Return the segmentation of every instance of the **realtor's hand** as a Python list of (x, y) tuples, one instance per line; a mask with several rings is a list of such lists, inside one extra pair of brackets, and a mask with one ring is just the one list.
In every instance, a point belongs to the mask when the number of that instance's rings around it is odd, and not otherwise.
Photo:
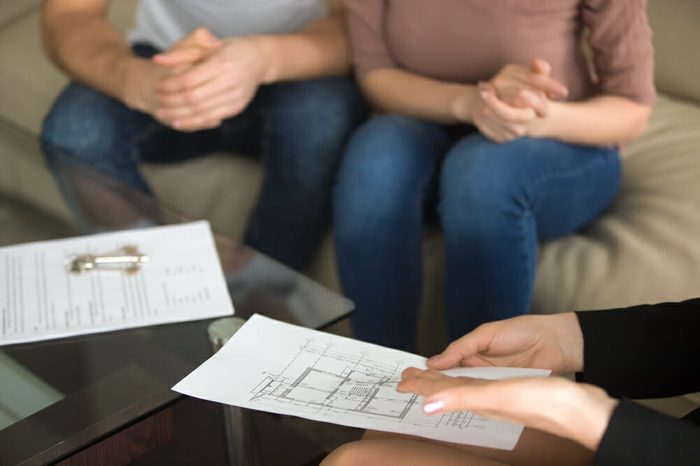
[(400, 392), (416, 393), (424, 397), (423, 410), (428, 414), (438, 414), (456, 411), (472, 411), (480, 416), (517, 423), (576, 441), (593, 451), (597, 449), (618, 401), (611, 398), (601, 389), (592, 385), (575, 383), (560, 377), (534, 377), (499, 380), (494, 381), (461, 377), (450, 377), (436, 371), (408, 368), (402, 374), (402, 379), (397, 388)]
[(527, 315), (505, 320), (484, 324), (463, 337), (453, 342), (440, 354), (428, 360), (428, 366), (433, 369), (443, 370), (455, 367), (481, 367), (486, 366), (534, 368), (549, 369), (556, 373), (583, 371), (583, 337), (578, 320), (574, 313), (564, 313), (551, 315)]

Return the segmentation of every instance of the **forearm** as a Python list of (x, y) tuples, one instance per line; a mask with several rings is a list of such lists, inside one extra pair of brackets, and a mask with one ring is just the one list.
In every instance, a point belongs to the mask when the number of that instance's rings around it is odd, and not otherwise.
[(442, 82), (395, 68), (382, 68), (370, 72), (360, 78), (360, 85), (366, 97), (377, 110), (384, 112), (401, 114), (446, 124), (467, 122), (464, 118), (471, 114), (470, 107), (477, 96), (476, 86)]
[(665, 303), (602, 311), (589, 311), (577, 312), (585, 342), (583, 373), (578, 375), (579, 379), (605, 388), (611, 395), (619, 397), (646, 398), (678, 395), (700, 390), (700, 359), (696, 357), (700, 349), (700, 341), (697, 337), (700, 327), (700, 298), (677, 303)]
[(534, 136), (551, 138), (573, 143), (595, 145), (608, 145), (621, 144), (629, 141), (642, 134), (645, 129), (651, 111), (649, 107), (638, 104), (625, 98), (612, 96), (600, 96), (581, 102), (554, 102), (550, 103), (548, 116), (534, 129)]
[(341, 75), (349, 72), (350, 66), (350, 53), (343, 19), (340, 14), (334, 14), (329, 17), (313, 23), (297, 33), (276, 35), (264, 35), (252, 37), (261, 52), (264, 61), (263, 74), (263, 82), (268, 83), (308, 79), (320, 77)]
[(50, 7), (46, 7), (42, 16), (42, 40), (46, 51), (52, 60), (72, 78), (120, 100), (124, 100), (124, 90), (129, 68), (138, 65), (141, 60), (134, 57), (122, 33), (104, 19), (92, 14), (84, 13), (52, 13)]
[(615, 409), (595, 456), (593, 464), (597, 466), (611, 465), (618, 466), (630, 465), (639, 466), (653, 466), (664, 464), (679, 466), (697, 465), (700, 457), (700, 427), (690, 422), (669, 417), (627, 400), (622, 400)]

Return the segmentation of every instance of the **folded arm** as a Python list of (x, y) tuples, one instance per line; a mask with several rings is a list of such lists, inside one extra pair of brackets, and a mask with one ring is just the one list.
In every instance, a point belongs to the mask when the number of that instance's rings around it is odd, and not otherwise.
[(561, 140), (567, 142), (594, 145), (608, 145), (625, 143), (642, 134), (646, 128), (651, 111), (650, 106), (637, 103), (625, 97), (613, 96), (597, 96), (581, 102), (551, 102), (549, 106), (549, 113), (546, 117), (541, 119), (532, 126), (531, 135), (535, 137), (544, 137)]
[(512, 137), (526, 136), (556, 139), (572, 143), (596, 145), (610, 145), (623, 143), (636, 137), (644, 131), (651, 111), (650, 106), (637, 103), (625, 97), (611, 96), (599, 96), (580, 102), (548, 101), (546, 115), (538, 115), (535, 109), (518, 108), (510, 102), (501, 100), (494, 105), (489, 97), (483, 98), (478, 86), (438, 81), (396, 68), (382, 68), (371, 71), (360, 77), (360, 84), (366, 96), (375, 107), (382, 111), (407, 115), (447, 124), (464, 123), (480, 126), (484, 108), (495, 113), (499, 126), (511, 129)]

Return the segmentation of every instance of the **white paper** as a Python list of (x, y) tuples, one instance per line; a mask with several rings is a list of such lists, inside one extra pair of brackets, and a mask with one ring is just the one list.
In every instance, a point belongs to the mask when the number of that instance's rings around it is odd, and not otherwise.
[[(466, 412), (429, 416), (421, 411), (421, 397), (395, 391), (401, 373), (407, 366), (425, 368), (426, 358), (407, 353), (283, 323), (255, 315), (213, 356), (176, 385), (173, 390), (192, 396), (235, 406), (300, 417), (354, 427), (414, 435), (445, 441), (511, 450), (517, 442), (523, 427), (519, 425), (491, 420)], [(529, 376), (546, 376), (550, 371), (530, 369), (491, 368), (450, 369), (449, 374), (489, 379)]]
[[(117, 232), (0, 248), (0, 345), (34, 341), (136, 327), (232, 315), (233, 309), (208, 222), (200, 222)], [(150, 259), (135, 276), (118, 271), (92, 271), (79, 275), (68, 271), (69, 264), (77, 255), (108, 253), (126, 245), (134, 245)]]

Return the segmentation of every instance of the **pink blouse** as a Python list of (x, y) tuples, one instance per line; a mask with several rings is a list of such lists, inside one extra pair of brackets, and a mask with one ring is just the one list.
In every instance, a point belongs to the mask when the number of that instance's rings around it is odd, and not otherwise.
[[(363, 74), (378, 68), (395, 67), (443, 81), (469, 83), (491, 79), (505, 64), (518, 63), (529, 67), (533, 58), (545, 58), (552, 66), (552, 76), (568, 86), (573, 101), (600, 94), (622, 96), (644, 104), (651, 104), (655, 98), (651, 33), (646, 14), (646, 0), (346, 0), (347, 16), (355, 66), (358, 73)], [(593, 70), (589, 70), (581, 45), (583, 30), (588, 29), (587, 41), (593, 56)]]

